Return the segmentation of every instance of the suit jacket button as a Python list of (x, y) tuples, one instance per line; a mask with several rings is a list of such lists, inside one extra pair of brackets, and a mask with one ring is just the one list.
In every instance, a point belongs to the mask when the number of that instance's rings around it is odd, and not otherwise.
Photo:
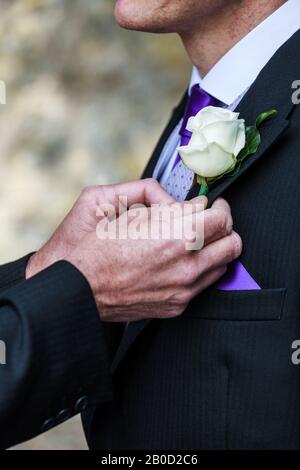
[(87, 396), (84, 396), (80, 398), (76, 401), (75, 408), (76, 412), (80, 413), (87, 409), (87, 408), (89, 404), (89, 400)]
[(71, 418), (72, 414), (71, 410), (69, 409), (64, 409), (59, 412), (56, 419), (58, 423), (62, 423), (67, 420)]
[(41, 427), (41, 432), (43, 433), (50, 430), (51, 429), (55, 426), (55, 420), (54, 418), (50, 418), (46, 420), (45, 420)]

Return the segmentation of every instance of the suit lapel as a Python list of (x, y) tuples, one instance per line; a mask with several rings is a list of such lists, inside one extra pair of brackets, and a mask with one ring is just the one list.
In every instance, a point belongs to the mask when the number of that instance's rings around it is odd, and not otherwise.
[[(249, 157), (243, 164), (239, 173), (233, 177), (225, 178), (212, 187), (209, 196), (209, 204), (226, 191), (248, 171), (262, 158), (271, 158), (271, 154), (267, 155), (268, 151), (279, 139), (287, 128), (289, 123), (289, 117), (295, 107), (291, 99), (291, 85), (300, 72), (300, 68), (297, 62), (295, 53), (300, 47), (300, 32), (297, 32), (286, 44), (282, 46), (263, 70), (240, 104), (237, 109), (248, 125), (253, 124), (260, 113), (273, 109), (277, 109), (277, 116), (269, 120), (260, 128), (262, 140), (261, 146), (256, 154)], [(187, 97), (187, 92), (174, 112), (143, 174), (143, 178), (151, 177), (159, 157), (166, 142), (172, 131), (183, 115)], [(152, 320), (144, 320), (129, 324), (124, 334), (112, 365), (113, 373), (130, 347)], [(199, 186), (195, 185), (190, 191), (186, 199), (189, 200), (198, 195)]]

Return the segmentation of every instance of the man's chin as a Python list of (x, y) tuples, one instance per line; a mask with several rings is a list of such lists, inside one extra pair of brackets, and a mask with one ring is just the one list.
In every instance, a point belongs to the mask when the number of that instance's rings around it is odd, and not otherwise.
[(125, 0), (117, 0), (115, 6), (115, 18), (117, 22), (122, 28), (134, 30), (135, 28), (135, 21), (133, 21), (134, 16), (132, 11), (131, 5)]
[(125, 29), (143, 32), (156, 33), (161, 33), (165, 32), (163, 25), (155, 24), (152, 18), (148, 11), (145, 15), (142, 15), (141, 9), (138, 6), (138, 4), (135, 5), (128, 0), (117, 0), (115, 7), (115, 18), (120, 27)]

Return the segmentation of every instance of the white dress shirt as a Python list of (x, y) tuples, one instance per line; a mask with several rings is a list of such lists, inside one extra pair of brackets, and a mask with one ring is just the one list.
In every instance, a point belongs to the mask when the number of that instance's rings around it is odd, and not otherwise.
[[(226, 108), (234, 110), (262, 70), (281, 46), (295, 33), (300, 29), (300, 0), (289, 0), (247, 35), (228, 52), (208, 73), (203, 79), (198, 71), (194, 66), (189, 87), (189, 92), (194, 85), (199, 84), (203, 90), (223, 103)], [(166, 142), (153, 174), (163, 185), (171, 173), (177, 154), (176, 148), (180, 145), (180, 137), (179, 132), (182, 124), (181, 120)]]

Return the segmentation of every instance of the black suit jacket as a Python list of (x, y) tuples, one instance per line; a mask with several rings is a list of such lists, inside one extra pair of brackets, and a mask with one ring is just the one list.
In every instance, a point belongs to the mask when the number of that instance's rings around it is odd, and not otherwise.
[[(6, 344), (6, 364), (0, 364), (0, 448), (2, 449), (30, 438), (53, 427), (89, 407), (110, 400), (112, 396), (111, 376), (104, 330), (88, 283), (79, 271), (68, 262), (60, 262), (25, 282), (25, 272), (28, 256), (18, 261), (0, 267), (0, 340)], [(0, 362), (4, 362), (3, 353)]]
[[(218, 292), (213, 286), (195, 299), (180, 318), (162, 321), (142, 321), (130, 325), (126, 330), (113, 362), (114, 398), (109, 406), (98, 407), (85, 414), (84, 421), (88, 441), (92, 448), (103, 449), (300, 449), (300, 367), (292, 364), (292, 342), (300, 337), (300, 251), (299, 247), (300, 217), (300, 109), (292, 103), (292, 84), (300, 75), (300, 31), (280, 49), (264, 69), (239, 106), (240, 115), (251, 125), (261, 112), (276, 108), (279, 114), (261, 127), (262, 143), (257, 153), (244, 163), (238, 175), (221, 180), (209, 193), (209, 202), (221, 195), (228, 200), (232, 208), (235, 229), (241, 234), (244, 244), (241, 261), (263, 290)], [(186, 95), (175, 112), (143, 176), (151, 176), (162, 148), (171, 131), (183, 115)], [(189, 199), (198, 193), (195, 187), (189, 194)]]

